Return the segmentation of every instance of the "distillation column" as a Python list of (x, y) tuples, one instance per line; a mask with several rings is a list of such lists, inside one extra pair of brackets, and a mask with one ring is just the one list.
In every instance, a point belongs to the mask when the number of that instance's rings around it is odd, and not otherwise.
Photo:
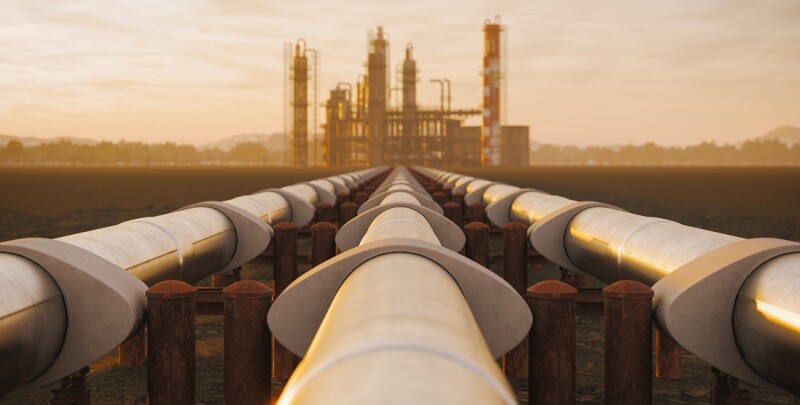
[(413, 140), (417, 136), (416, 103), (416, 94), (417, 72), (416, 62), (413, 58), (413, 45), (409, 43), (406, 48), (406, 54), (402, 66), (403, 113), (401, 151), (401, 156), (408, 159), (416, 149)]
[(306, 54), (306, 46), (304, 40), (300, 39), (295, 47), (295, 52), (292, 65), (293, 97), (292, 105), (293, 109), (293, 125), (292, 129), (293, 153), (293, 163), (297, 166), (308, 166), (308, 60)]
[(368, 161), (367, 166), (378, 166), (383, 164), (385, 151), (384, 152), (385, 139), (387, 131), (386, 118), (387, 72), (387, 53), (388, 43), (382, 27), (378, 27), (376, 35), (369, 38), (368, 72), (367, 76), (368, 98)]
[(490, 166), (499, 166), (501, 162), (501, 97), (500, 93), (501, 87), (501, 54), (500, 41), (502, 29), (498, 18), (493, 22), (487, 20), (484, 25), (485, 43), (483, 62), (483, 121), (481, 139), (482, 144), (481, 165), (485, 167)]

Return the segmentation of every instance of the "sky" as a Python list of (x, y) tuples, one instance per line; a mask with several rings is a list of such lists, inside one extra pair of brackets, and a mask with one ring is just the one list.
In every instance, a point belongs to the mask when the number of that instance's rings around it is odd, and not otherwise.
[(97, 139), (202, 144), (237, 134), (283, 131), (283, 45), (303, 37), (320, 55), (319, 103), (338, 82), (355, 82), (365, 69), (367, 30), (383, 25), (391, 40), (391, 66), (401, 62), (406, 43), (412, 42), (419, 69), (419, 105), (437, 106), (440, 86), (429, 79), (448, 78), (453, 84), (453, 107), (480, 108), (483, 22), (499, 14), (506, 29), (506, 124), (530, 126), (531, 140), (542, 143), (596, 145), (654, 142), (663, 145), (688, 145), (706, 141), (737, 143), (783, 125), (800, 126), (800, 0), (606, 0), (498, 0), (490, 1), (372, 0), (329, 1), (325, 0), (142, 0), (134, 1), (0, 0), (0, 134), (46, 137), (71, 136)]

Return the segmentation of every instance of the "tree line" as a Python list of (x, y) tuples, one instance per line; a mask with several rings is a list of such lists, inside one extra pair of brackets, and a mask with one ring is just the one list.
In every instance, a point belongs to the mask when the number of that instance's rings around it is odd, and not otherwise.
[(662, 147), (650, 142), (640, 146), (629, 145), (620, 147), (592, 147), (580, 148), (573, 146), (542, 145), (530, 153), (530, 165), (583, 165), (587, 164), (608, 165), (800, 165), (800, 143), (790, 146), (778, 141), (760, 141), (748, 141), (738, 146), (728, 145), (719, 145), (707, 142), (687, 147)]
[[(168, 142), (153, 144), (137, 142), (101, 142), (93, 145), (77, 144), (66, 140), (55, 143), (47, 143), (36, 146), (24, 147), (19, 141), (11, 140), (4, 147), (0, 147), (0, 164), (39, 165), (188, 165), (211, 164), (244, 164), (279, 165), (292, 161), (286, 150), (269, 148), (258, 142), (246, 142), (238, 144), (228, 152), (217, 148), (199, 150), (192, 145)], [(619, 147), (591, 147), (581, 148), (573, 146), (541, 145), (529, 153), (531, 165), (702, 165), (800, 165), (800, 144), (789, 146), (778, 141), (749, 141), (737, 146), (708, 143), (685, 147), (664, 147), (649, 143), (639, 146), (631, 145)]]
[(192, 145), (168, 142), (153, 144), (147, 144), (139, 142), (101, 142), (93, 145), (77, 144), (66, 140), (55, 143), (47, 143), (25, 148), (20, 141), (11, 140), (0, 151), (0, 164), (39, 165), (189, 165), (212, 164), (247, 164), (278, 165), (288, 161), (282, 149), (271, 149), (258, 142), (246, 142), (238, 144), (229, 151), (225, 151), (218, 148), (199, 150)]

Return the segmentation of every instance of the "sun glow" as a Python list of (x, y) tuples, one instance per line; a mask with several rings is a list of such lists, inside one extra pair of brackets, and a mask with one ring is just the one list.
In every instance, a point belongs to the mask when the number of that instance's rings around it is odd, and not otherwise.
[(800, 315), (790, 312), (759, 300), (755, 300), (757, 311), (763, 314), (767, 318), (772, 321), (800, 332)]

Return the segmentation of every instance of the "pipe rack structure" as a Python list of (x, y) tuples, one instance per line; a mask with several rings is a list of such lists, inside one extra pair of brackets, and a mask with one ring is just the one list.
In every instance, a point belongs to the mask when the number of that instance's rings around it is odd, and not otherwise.
[(268, 316), (269, 327), (278, 341), (303, 359), (287, 383), (279, 403), (305, 404), (328, 403), (340, 404), (363, 403), (516, 403), (515, 396), (494, 359), (499, 357), (525, 338), (531, 323), (531, 313), (525, 301), (503, 280), (487, 269), (458, 254), (465, 240), (460, 228), (441, 215), (441, 210), (405, 168), (397, 168), (361, 207), (360, 214), (341, 228), (335, 240), (342, 253), (307, 272), (286, 289), (274, 302)]
[(131, 220), (118, 225), (54, 239), (21, 239), (0, 244), (0, 396), (20, 387), (36, 387), (55, 382), (77, 371), (120, 345), (142, 327), (146, 308), (145, 291), (147, 286), (170, 278), (194, 283), (212, 274), (229, 271), (256, 257), (270, 245), (272, 234), (271, 225), (288, 220), (302, 227), (314, 216), (314, 204), (321, 202), (335, 204), (337, 193), (348, 193), (370, 178), (384, 172), (386, 168), (373, 168), (238, 197), (224, 202), (199, 203), (162, 216)]
[(776, 239), (746, 239), (687, 226), (665, 219), (639, 216), (605, 204), (593, 202), (578, 202), (532, 189), (523, 189), (505, 184), (444, 171), (418, 167), (419, 171), (425, 173), (456, 195), (464, 195), (465, 205), (485, 203), (487, 218), (498, 227), (514, 220), (530, 226), (527, 234), (532, 246), (546, 258), (569, 270), (589, 274), (606, 283), (629, 278), (650, 285), (655, 292), (654, 315), (659, 328), (686, 349), (718, 369), (745, 382), (769, 389), (781, 389), (800, 397), (800, 243)]

